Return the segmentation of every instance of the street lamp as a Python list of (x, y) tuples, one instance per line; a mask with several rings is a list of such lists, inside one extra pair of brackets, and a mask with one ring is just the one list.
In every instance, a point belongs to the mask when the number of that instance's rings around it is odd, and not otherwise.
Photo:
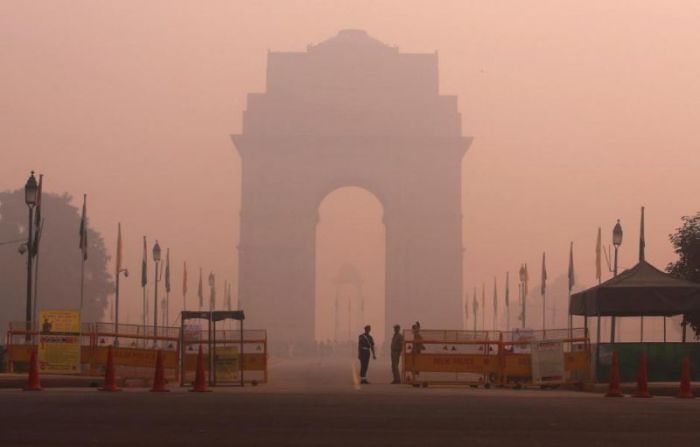
[[(613, 230), (612, 238), (615, 250), (614, 257), (613, 274), (615, 278), (617, 276), (618, 268), (618, 250), (622, 243), (623, 237), (623, 232), (619, 218)], [(614, 315), (611, 319), (611, 343), (615, 343), (615, 331), (616, 319)]]
[(524, 330), (526, 323), (526, 302), (525, 304), (526, 296), (526, 287), (525, 283), (527, 278), (527, 274), (524, 265), (521, 265), (519, 272), (520, 285), (521, 297), (521, 307), (522, 305), (521, 314), (521, 326)]
[[(158, 289), (159, 273), (158, 268), (161, 257), (161, 249), (159, 245), (157, 239), (153, 247), (152, 253), (155, 266), (155, 275), (154, 298), (154, 338), (157, 334), (158, 314)], [(154, 345), (156, 342), (155, 337), (154, 339)]]
[(32, 242), (34, 207), (36, 206), (38, 195), (38, 185), (33, 171), (32, 171), (25, 185), (25, 202), (28, 207), (28, 226), (27, 249), (27, 275), (26, 298), (26, 332), (25, 339), (28, 343), (31, 338), (30, 333), (32, 322), (32, 252), (33, 240)]

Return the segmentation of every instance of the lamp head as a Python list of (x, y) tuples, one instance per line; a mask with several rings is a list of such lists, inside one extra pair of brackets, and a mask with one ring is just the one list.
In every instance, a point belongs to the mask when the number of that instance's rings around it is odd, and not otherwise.
[(25, 202), (29, 207), (35, 206), (37, 202), (38, 190), (38, 185), (36, 179), (34, 175), (34, 171), (31, 171), (30, 177), (28, 179), (25, 185)]
[(161, 249), (159, 245), (157, 239), (153, 248), (153, 259), (155, 262), (159, 262), (161, 258)]
[(613, 244), (616, 248), (620, 246), (622, 244), (623, 236), (623, 231), (620, 222), (619, 218), (613, 230)]

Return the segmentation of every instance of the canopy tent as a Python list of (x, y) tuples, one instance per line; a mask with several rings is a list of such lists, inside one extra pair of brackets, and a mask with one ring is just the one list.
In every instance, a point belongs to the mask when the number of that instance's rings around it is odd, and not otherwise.
[(642, 259), (637, 265), (621, 273), (617, 276), (599, 285), (572, 295), (570, 301), (570, 314), (582, 316), (669, 316), (700, 311), (700, 285), (689, 281), (674, 278), (656, 268)]

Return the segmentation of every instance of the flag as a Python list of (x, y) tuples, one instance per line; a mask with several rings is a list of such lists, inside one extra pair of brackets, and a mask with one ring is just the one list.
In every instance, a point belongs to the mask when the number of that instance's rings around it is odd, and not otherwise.
[(186, 260), (183, 264), (183, 279), (182, 290), (183, 296), (186, 296), (188, 290), (187, 285), (187, 267)]
[(147, 275), (147, 253), (146, 240), (146, 236), (144, 236), (143, 239), (143, 251), (141, 275), (141, 284), (142, 288), (145, 288), (148, 282)]
[(169, 247), (166, 252), (166, 258), (165, 279), (165, 288), (167, 293), (170, 293), (171, 289), (170, 272)]
[(118, 277), (121, 271), (122, 261), (122, 242), (121, 229), (121, 225), (122, 224), (118, 223), (118, 231), (117, 244), (115, 268), (116, 273), (114, 277)]
[(202, 270), (200, 266), (199, 279), (198, 288), (199, 308), (201, 309), (203, 306), (203, 297), (202, 278)]
[(602, 280), (602, 261), (601, 257), (602, 247), (601, 228), (599, 227), (598, 229), (596, 247), (596, 278), (600, 284)]
[(473, 298), (473, 309), (474, 317), (475, 321), (476, 321), (479, 305), (478, 307), (477, 294), (476, 287), (474, 287)]
[(573, 242), (571, 242), (570, 245), (569, 267), (568, 270), (568, 289), (570, 293), (575, 284), (574, 262), (573, 259)]
[(505, 303), (506, 307), (509, 307), (509, 272), (506, 273), (505, 293)]
[(39, 180), (37, 196), (35, 218), (35, 231), (34, 240), (31, 249), (31, 256), (33, 257), (38, 254), (39, 244), (41, 233), (42, 222), (41, 221), (41, 208), (42, 196), (43, 174), (41, 174)]
[(523, 296), (527, 296), (528, 287), (529, 279), (529, 275), (527, 267), (527, 265), (525, 262), (524, 267), (524, 281), (523, 288), (524, 286), (523, 292)]
[(485, 329), (485, 308), (486, 310), (485, 301), (485, 283), (482, 283), (482, 295), (481, 299), (482, 317), (482, 330)]
[(645, 260), (645, 234), (644, 215), (645, 209), (643, 206), (641, 209), (640, 238), (639, 245), (639, 260), (640, 262)]
[(464, 308), (465, 320), (468, 320), (469, 318), (469, 310), (468, 295), (469, 294), (465, 293), (464, 302)]
[(215, 276), (212, 271), (211, 273), (210, 271), (209, 279), (209, 283), (211, 288), (210, 293), (210, 309), (214, 310), (216, 306), (215, 303)]
[(87, 260), (88, 256), (88, 249), (87, 251), (88, 245), (87, 237), (86, 206), (86, 194), (84, 194), (84, 199), (80, 224), (80, 238), (79, 247), (82, 252), (83, 260)]
[[(496, 277), (494, 277), (493, 299), (493, 306), (494, 314), (498, 313), (498, 305), (497, 288)], [(494, 316), (495, 319), (495, 315)]]
[(546, 285), (547, 275), (545, 257), (545, 252), (543, 252), (542, 261), (542, 267), (541, 288), (541, 295), (545, 296), (546, 290)]

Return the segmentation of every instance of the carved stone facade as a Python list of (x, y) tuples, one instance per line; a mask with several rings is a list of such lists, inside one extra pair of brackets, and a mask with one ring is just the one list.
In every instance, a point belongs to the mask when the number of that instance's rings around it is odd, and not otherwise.
[(461, 161), (472, 139), (463, 137), (456, 97), (438, 94), (438, 54), (403, 54), (357, 30), (346, 30), (302, 53), (276, 52), (268, 53), (267, 92), (249, 95), (241, 134), (232, 136), (242, 160), (242, 203), (241, 214), (239, 294), (249, 318), (248, 327), (267, 327), (274, 342), (312, 342), (314, 335), (315, 279), (315, 242), (319, 203), (332, 191), (343, 186), (358, 186), (373, 192), (383, 204), (386, 230), (386, 328), (398, 323), (405, 327), (419, 319), (423, 327), (460, 328), (462, 320), (462, 256)]

